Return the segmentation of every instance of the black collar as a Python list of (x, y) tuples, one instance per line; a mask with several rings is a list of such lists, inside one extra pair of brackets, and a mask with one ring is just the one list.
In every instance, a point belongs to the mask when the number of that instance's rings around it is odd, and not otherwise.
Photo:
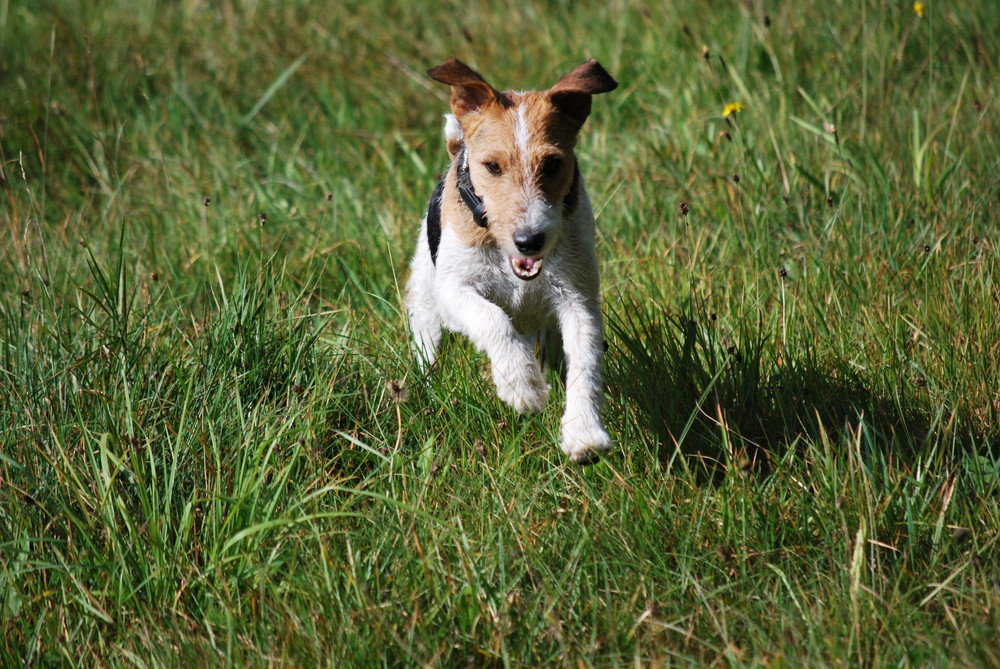
[(468, 149), (464, 147), (460, 157), (457, 172), (457, 186), (462, 199), (471, 212), (476, 223), (479, 227), (488, 228), (488, 222), (484, 202), (477, 194), (471, 180), (468, 163)]

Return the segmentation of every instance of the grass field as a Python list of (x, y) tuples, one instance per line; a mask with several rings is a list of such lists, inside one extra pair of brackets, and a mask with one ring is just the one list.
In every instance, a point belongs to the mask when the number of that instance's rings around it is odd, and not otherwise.
[[(1000, 666), (1000, 5), (976, 0), (810, 3), (566, 1), (527, 4), (346, 2), (0, 0), (0, 666)], [(410, 354), (401, 290), (424, 204), (447, 160), (441, 129), (448, 93), (423, 73), (452, 54), (475, 65), (497, 86), (545, 88), (586, 57), (597, 57), (622, 85), (596, 101), (578, 151), (597, 216), (607, 334), (605, 417), (617, 451), (588, 469), (566, 463), (556, 444), (563, 389), (554, 371), (552, 404), (541, 416), (520, 416), (497, 400), (486, 360), (461, 338), (451, 338), (436, 374), (422, 384)]]

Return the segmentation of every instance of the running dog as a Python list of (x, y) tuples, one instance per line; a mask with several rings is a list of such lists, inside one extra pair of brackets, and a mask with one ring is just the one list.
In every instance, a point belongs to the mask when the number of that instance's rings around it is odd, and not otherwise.
[(434, 191), (423, 221), (407, 287), (407, 308), (417, 356), (423, 369), (434, 363), (444, 328), (464, 334), (489, 357), (498, 396), (522, 414), (542, 411), (550, 393), (534, 350), (540, 337), (560, 335), (566, 363), (566, 408), (561, 421), (560, 447), (572, 462), (590, 461), (612, 446), (600, 417), (603, 395), (601, 364), (604, 349), (595, 240), (595, 221), (574, 151), (578, 133), (590, 114), (593, 95), (613, 91), (618, 84), (595, 59), (581, 64), (546, 91), (496, 91), (480, 74), (454, 57), (427, 72), (431, 79), (451, 86), (450, 114), (446, 115), (445, 134), (452, 164)]

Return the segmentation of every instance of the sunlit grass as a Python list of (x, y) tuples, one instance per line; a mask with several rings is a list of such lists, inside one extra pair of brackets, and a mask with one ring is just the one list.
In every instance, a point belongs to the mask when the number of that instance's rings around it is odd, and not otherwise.
[[(432, 8), (389, 3), (78, 3), (0, 3), (0, 157), (3, 187), (0, 299), (0, 665), (541, 665), (997, 666), (1000, 628), (998, 396), (998, 79), (1000, 12), (988, 3), (788, 6), (551, 2), (503, 9), (454, 2)], [(422, 73), (454, 53), (501, 86), (545, 88), (585, 57), (598, 57), (622, 86), (596, 102), (578, 149), (598, 219), (608, 349), (606, 419), (618, 449), (594, 468), (571, 467), (556, 446), (562, 389), (554, 372), (553, 404), (539, 416), (520, 416), (497, 401), (485, 358), (454, 337), (433, 376), (423, 380), (410, 357), (400, 294), (422, 207), (447, 159), (440, 131), (448, 93)]]

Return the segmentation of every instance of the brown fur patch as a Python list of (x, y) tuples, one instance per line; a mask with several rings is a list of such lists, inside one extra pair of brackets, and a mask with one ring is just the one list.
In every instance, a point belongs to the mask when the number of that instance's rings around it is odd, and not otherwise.
[(591, 112), (591, 95), (609, 92), (617, 88), (618, 84), (596, 60), (591, 59), (577, 67), (559, 80), (547, 93), (549, 97), (559, 109), (582, 125)]

